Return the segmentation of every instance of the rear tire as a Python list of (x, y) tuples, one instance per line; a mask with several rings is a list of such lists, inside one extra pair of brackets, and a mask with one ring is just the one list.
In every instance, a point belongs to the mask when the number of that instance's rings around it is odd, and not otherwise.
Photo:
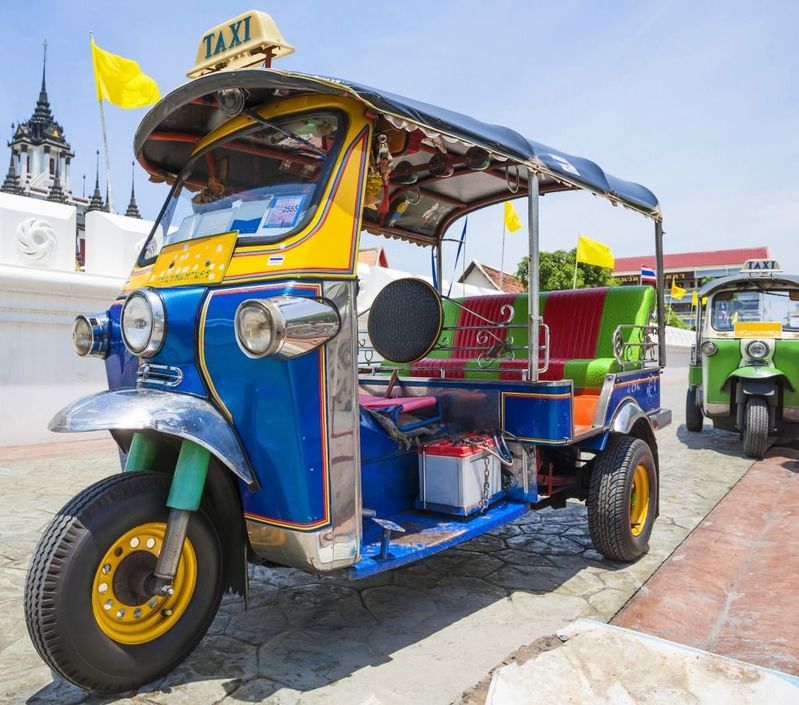
[(697, 393), (698, 389), (695, 385), (688, 388), (686, 399), (686, 410), (685, 414), (686, 420), (686, 427), (689, 432), (702, 432), (704, 419), (701, 408), (697, 404)]
[(609, 438), (605, 450), (595, 458), (591, 474), (588, 501), (588, 519), (590, 535), (595, 548), (610, 560), (627, 562), (634, 561), (646, 552), (658, 505), (658, 486), (656, 465), (651, 448), (645, 441), (633, 437), (612, 434)]
[(746, 405), (744, 416), (744, 426), (742, 435), (744, 455), (753, 459), (762, 459), (767, 449), (768, 443), (769, 415), (768, 403), (762, 398), (754, 397), (749, 399)]
[(166, 501), (172, 477), (161, 473), (138, 472), (121, 474), (104, 479), (79, 493), (60, 510), (43, 534), (35, 550), (27, 576), (25, 590), (25, 609), (28, 631), (40, 656), (53, 671), (82, 688), (101, 693), (116, 693), (133, 690), (170, 671), (190, 654), (210, 626), (220, 602), (222, 589), (222, 566), (220, 545), (215, 527), (200, 508), (191, 517), (172, 596), (147, 597), (142, 579), (154, 566), (168, 512)]

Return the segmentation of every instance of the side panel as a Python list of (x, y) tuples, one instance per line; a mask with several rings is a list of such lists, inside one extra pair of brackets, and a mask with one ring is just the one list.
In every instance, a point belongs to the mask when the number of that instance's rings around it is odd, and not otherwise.
[[(773, 360), (774, 366), (786, 375), (793, 385), (796, 391), (792, 391), (785, 386), (784, 391), (783, 402), (785, 410), (799, 410), (799, 340), (777, 340)], [(796, 413), (790, 413), (792, 420), (796, 419)]]
[[(265, 559), (313, 571), (328, 571), (348, 566), (358, 560), (361, 528), (360, 463), (356, 370), (355, 302), (355, 282), (287, 283), (211, 291), (201, 313), (200, 361), (215, 400), (232, 420), (252, 461), (262, 489), (256, 493), (242, 491), (243, 504), (251, 545)], [(309, 296), (324, 296), (334, 303), (342, 315), (342, 330), (322, 348), (289, 360), (252, 359), (239, 350), (233, 326), (235, 310), (244, 299), (274, 296), (285, 293)]]
[(704, 404), (722, 404), (729, 407), (730, 401), (730, 389), (725, 383), (729, 375), (739, 367), (741, 361), (740, 346), (740, 341), (736, 339), (713, 339), (718, 348), (716, 353), (711, 356), (704, 355), (702, 359), (703, 378), (705, 382), (703, 389)]
[(617, 375), (605, 412), (604, 425), (610, 424), (620, 406), (627, 400), (633, 400), (646, 414), (660, 409), (660, 376), (659, 371), (646, 370), (630, 375)]
[(573, 435), (572, 393), (571, 384), (555, 387), (550, 386), (534, 392), (502, 392), (500, 401), (501, 407), (501, 429), (514, 435), (518, 440), (548, 445), (568, 443)]

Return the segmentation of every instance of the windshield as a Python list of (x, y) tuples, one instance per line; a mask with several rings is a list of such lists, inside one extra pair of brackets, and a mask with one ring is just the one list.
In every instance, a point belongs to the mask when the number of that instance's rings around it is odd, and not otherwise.
[(164, 246), (226, 232), (237, 231), (240, 237), (259, 243), (276, 242), (302, 227), (310, 218), (315, 210), (342, 131), (342, 121), (336, 112), (316, 112), (265, 121), (196, 156), (183, 171), (164, 208), (145, 247), (143, 259), (148, 262), (155, 258)]
[(799, 290), (770, 290), (751, 290), (720, 292), (714, 296), (712, 305), (711, 322), (714, 329), (721, 331), (732, 331), (736, 323), (764, 321), (769, 322), (779, 322), (785, 330), (799, 331)]

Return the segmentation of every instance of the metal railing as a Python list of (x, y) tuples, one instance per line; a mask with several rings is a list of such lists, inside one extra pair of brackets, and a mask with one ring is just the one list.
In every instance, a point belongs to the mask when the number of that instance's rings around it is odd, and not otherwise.
[[(655, 339), (658, 333), (657, 326), (650, 325), (620, 324), (615, 328), (613, 335), (613, 351), (614, 357), (624, 371), (638, 367), (658, 366), (658, 344)], [(625, 332), (630, 334), (625, 336)]]

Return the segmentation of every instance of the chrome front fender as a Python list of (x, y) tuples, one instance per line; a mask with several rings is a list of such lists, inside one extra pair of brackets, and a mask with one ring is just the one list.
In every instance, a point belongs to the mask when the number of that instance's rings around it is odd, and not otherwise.
[(98, 393), (80, 398), (57, 413), (50, 422), (49, 429), (55, 432), (84, 432), (105, 430), (136, 431), (151, 430), (171, 436), (189, 440), (205, 448), (249, 486), (255, 485), (255, 478), (249, 463), (233, 431), (225, 418), (208, 402), (190, 395), (147, 389), (127, 389)]

